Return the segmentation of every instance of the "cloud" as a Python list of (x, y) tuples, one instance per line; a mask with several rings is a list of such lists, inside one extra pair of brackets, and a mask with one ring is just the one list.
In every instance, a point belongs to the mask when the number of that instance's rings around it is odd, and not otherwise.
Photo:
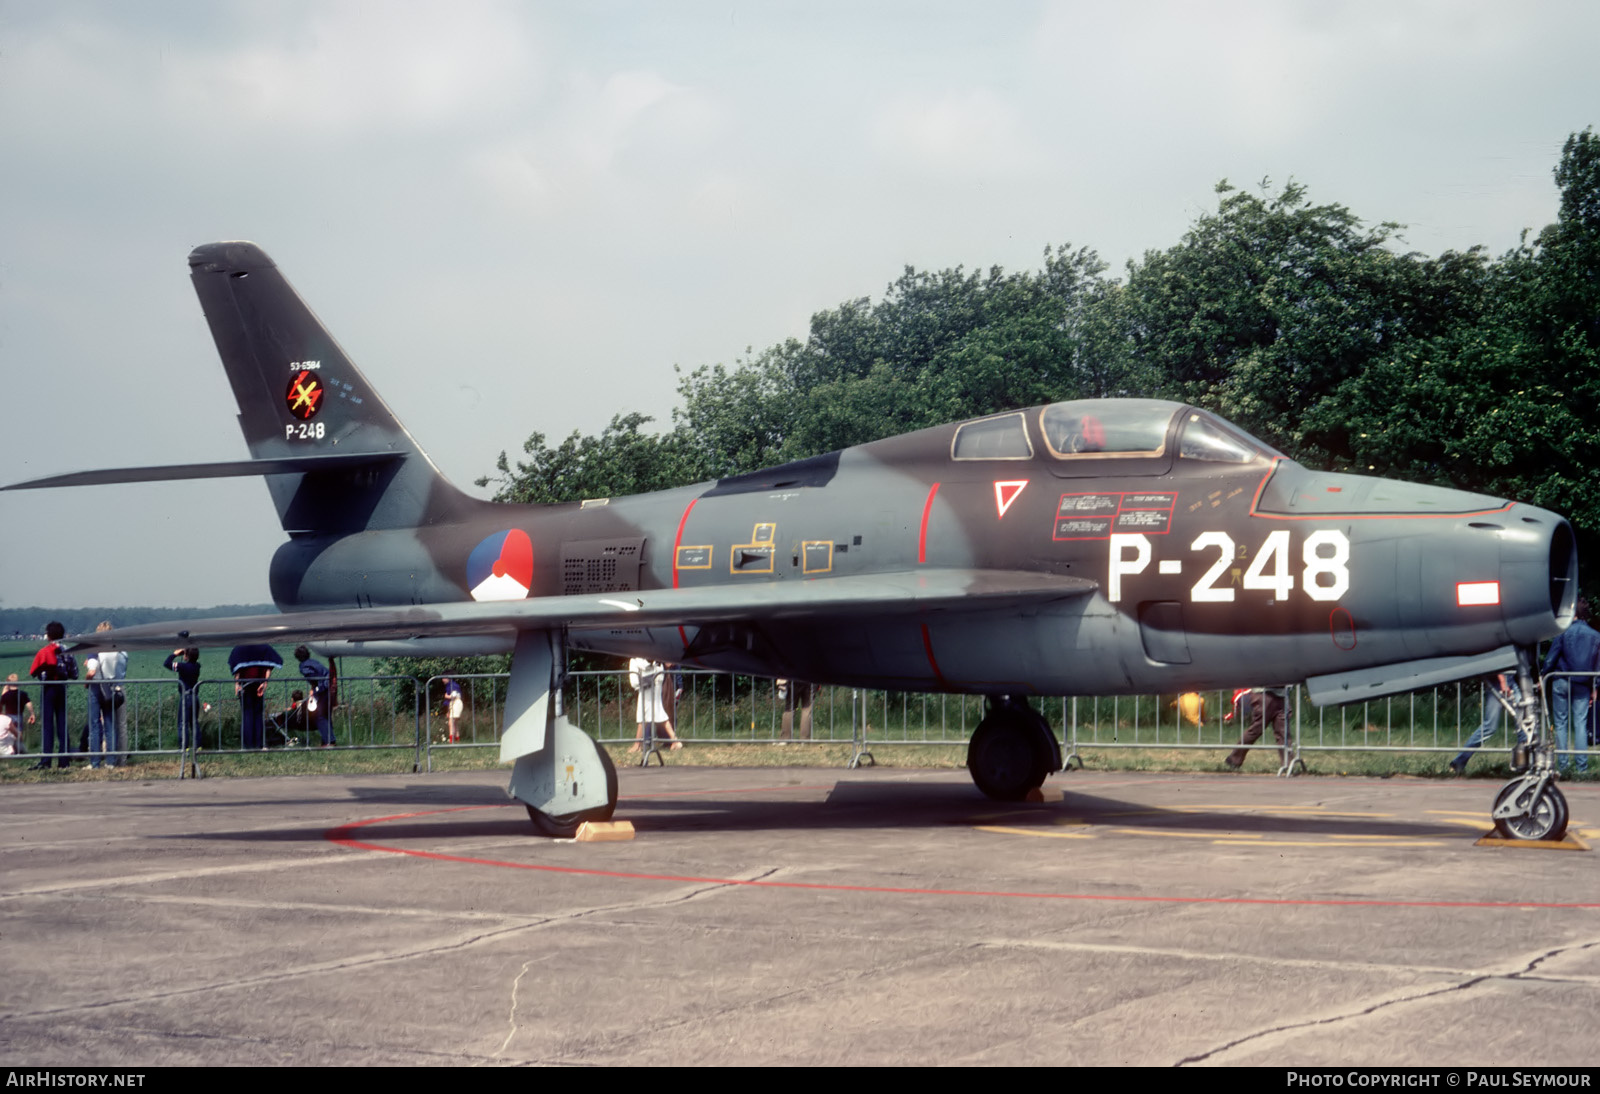
[(1035, 159), (1017, 112), (1000, 96), (984, 87), (930, 99), (901, 96), (891, 99), (877, 111), (870, 128), (880, 154), (909, 166), (946, 175), (968, 176), (1009, 173), (1025, 168)]
[[(1064, 0), (1045, 7), (1033, 36), (1033, 61), (1048, 83), (1065, 90), (1089, 130), (1108, 132), (1152, 122), (1257, 148), (1297, 137), (1322, 126), (1345, 126), (1368, 111), (1437, 108), (1446, 115), (1488, 75), (1477, 67), (1494, 63), (1497, 70), (1533, 42), (1537, 24), (1515, 8), (1488, 0), (1290, 4), (1267, 0), (1206, 4), (1175, 0), (1110, 5)], [(1439, 74), (1454, 71), (1454, 78), (1440, 81)]]
[(726, 131), (729, 114), (711, 94), (669, 80), (652, 70), (623, 70), (598, 79), (583, 73), (573, 74), (539, 112), (530, 112), (517, 128), (480, 147), (471, 155), (468, 169), (508, 211), (537, 218), (603, 202), (622, 202), (621, 208), (638, 212), (639, 203), (681, 205), (716, 175), (717, 146)]
[(173, 67), (168, 91), (178, 102), (205, 103), (211, 111), (283, 128), (321, 134), (356, 130), (426, 130), (503, 115), (509, 105), (535, 97), (542, 82), (543, 70), (533, 30), (518, 10), (490, 0), (442, 5), (419, 2), (345, 0), (310, 7), (305, 22), (275, 35), (219, 52), (187, 52)]

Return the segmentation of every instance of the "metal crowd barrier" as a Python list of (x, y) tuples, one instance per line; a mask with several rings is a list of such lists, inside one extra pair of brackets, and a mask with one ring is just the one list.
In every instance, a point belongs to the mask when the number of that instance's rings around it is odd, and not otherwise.
[[(375, 749), (412, 751), (420, 765), (422, 749), (420, 695), (416, 681), (408, 676), (339, 677), (337, 697), (328, 716), (337, 748), (344, 751)], [(159, 678), (131, 678), (114, 681), (122, 690), (126, 748), (118, 750), (132, 757), (176, 757), (181, 751), (178, 714), (179, 688), (171, 676)], [(294, 693), (309, 694), (311, 690), (304, 678), (286, 675), (266, 680), (263, 698), (266, 752), (303, 751), (322, 747), (313, 720), (308, 714), (294, 714)], [(241, 742), (242, 706), (233, 677), (201, 679), (195, 688), (202, 754), (250, 754)], [(21, 725), (25, 754), (7, 760), (40, 762), (43, 731), (42, 686), (62, 686), (66, 693), (68, 757), (75, 761), (96, 761), (86, 750), (89, 722), (90, 681), (77, 680), (55, 685), (19, 684), (33, 705), (34, 723)]]
[[(852, 764), (871, 759), (871, 749), (904, 745), (964, 745), (986, 712), (981, 697), (784, 684), (765, 678), (687, 670), (671, 672), (672, 720), (678, 736), (688, 744), (850, 744)], [(338, 698), (330, 717), (339, 750), (409, 749), (418, 770), (432, 770), (437, 755), (498, 747), (504, 719), (506, 674), (456, 675), (462, 702), (453, 740), (442, 676), (418, 683), (408, 676), (340, 676)], [(1286, 745), (1280, 749), (1270, 726), (1251, 749), (1276, 751), (1280, 773), (1291, 773), (1313, 752), (1459, 753), (1483, 718), (1487, 698), (1482, 684), (1466, 682), (1405, 695), (1324, 708), (1306, 706), (1299, 688), (1288, 688)], [(1238, 748), (1246, 720), (1233, 717), (1231, 692), (1209, 691), (1184, 703), (1177, 694), (1045, 699), (1034, 703), (1062, 744), (1066, 762), (1080, 764), (1088, 749), (1134, 749), (1229, 753)], [(561, 698), (567, 717), (603, 743), (625, 746), (639, 739), (635, 692), (623, 670), (570, 672)], [(178, 688), (172, 677), (122, 680), (128, 754), (134, 757), (178, 755)], [(240, 737), (240, 703), (233, 678), (209, 678), (199, 684), (203, 754), (245, 754)], [(311, 719), (286, 716), (295, 691), (308, 692), (305, 681), (287, 672), (266, 681), (267, 751), (308, 751), (322, 746)], [(66, 682), (69, 739), (74, 760), (88, 759), (78, 746), (87, 722), (88, 689), (83, 681)], [(38, 762), (42, 723), (41, 684), (29, 681), (21, 685), (34, 706), (35, 724), (22, 726), (26, 753), (11, 762)], [(1499, 734), (1479, 749), (1488, 755), (1507, 754), (1515, 742), (1508, 715)], [(1590, 703), (1588, 736), (1566, 742), (1563, 760), (1589, 750), (1598, 703)], [(1549, 682), (1600, 673), (1551, 673)], [(811, 697), (809, 736), (805, 736), (804, 695)], [(1553, 697), (1540, 695), (1548, 710)]]

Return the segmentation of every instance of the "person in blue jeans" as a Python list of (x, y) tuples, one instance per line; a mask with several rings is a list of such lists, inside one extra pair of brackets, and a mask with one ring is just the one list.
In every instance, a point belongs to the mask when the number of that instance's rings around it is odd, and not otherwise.
[(114, 722), (111, 709), (113, 690), (100, 679), (100, 662), (96, 657), (90, 657), (84, 662), (87, 697), (87, 713), (89, 764), (90, 770), (100, 770), (103, 757), (111, 767), (115, 767), (115, 745)]
[[(1570, 749), (1574, 755), (1577, 772), (1587, 771), (1587, 728), (1593, 678), (1585, 676), (1559, 676), (1550, 683), (1551, 706), (1558, 754), (1569, 752), (1568, 727), (1572, 729)], [(1600, 634), (1589, 624), (1590, 606), (1586, 598), (1579, 597), (1576, 604), (1574, 622), (1552, 642), (1541, 668), (1541, 673), (1591, 673), (1600, 663)], [(1570, 758), (1561, 765), (1565, 770), (1573, 762)]]
[(35, 765), (37, 769), (49, 769), (53, 754), (59, 768), (66, 769), (71, 763), (71, 745), (68, 740), (66, 724), (66, 680), (76, 679), (78, 675), (75, 660), (61, 645), (66, 631), (61, 621), (50, 621), (46, 628), (47, 644), (37, 652), (30, 669), (30, 676), (43, 682), (41, 690), (42, 720), (41, 760)]
[[(1481, 723), (1465, 743), (1462, 750), (1450, 763), (1451, 770), (1458, 775), (1464, 775), (1472, 752), (1482, 745), (1484, 741), (1498, 733), (1503, 707), (1500, 701), (1495, 698), (1495, 693), (1502, 695), (1515, 707), (1520, 700), (1520, 691), (1507, 673), (1486, 679), (1487, 687), (1483, 703), (1483, 717)], [(1522, 738), (1520, 727), (1516, 727), (1518, 740)]]
[(328, 669), (323, 663), (311, 657), (308, 647), (301, 645), (293, 653), (299, 664), (299, 670), (312, 690), (305, 706), (317, 730), (322, 748), (333, 747), (335, 743), (330, 718), (331, 694)]
[(185, 648), (172, 651), (163, 663), (164, 669), (177, 673), (180, 689), (178, 719), (181, 749), (198, 749), (200, 745), (198, 726), (199, 713), (197, 687), (201, 674), (198, 648)]

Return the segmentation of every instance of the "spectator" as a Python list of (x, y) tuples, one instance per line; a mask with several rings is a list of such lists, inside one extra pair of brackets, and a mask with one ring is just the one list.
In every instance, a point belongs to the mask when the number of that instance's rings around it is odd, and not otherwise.
[[(1569, 750), (1568, 729), (1572, 729), (1571, 752), (1575, 754), (1576, 770), (1581, 773), (1587, 770), (1587, 727), (1592, 684), (1590, 677), (1560, 675), (1550, 683), (1551, 704), (1558, 755)], [(1600, 633), (1589, 625), (1590, 605), (1586, 598), (1579, 597), (1576, 604), (1574, 622), (1552, 642), (1541, 668), (1541, 674), (1558, 673), (1588, 673), (1595, 670), (1600, 653)], [(1572, 765), (1574, 757), (1570, 754), (1561, 765), (1564, 771)]]
[(1249, 748), (1264, 735), (1267, 724), (1271, 724), (1280, 748), (1281, 762), (1286, 763), (1288, 759), (1285, 694), (1282, 689), (1239, 689), (1234, 694), (1234, 709), (1241, 712), (1246, 704), (1249, 709), (1248, 725), (1242, 736), (1240, 746), (1226, 757), (1224, 762), (1229, 769), (1238, 770), (1242, 767)]
[(305, 693), (297, 689), (291, 693), (289, 706), (284, 710), (270, 717), (269, 722), (271, 729), (278, 736), (276, 741), (269, 739), (268, 746), (275, 744), (285, 747), (295, 747), (309, 734), (309, 719)]
[[(111, 708), (109, 717), (113, 725), (108, 727), (106, 767), (114, 767), (127, 763), (127, 725), (126, 696), (121, 681), (126, 678), (127, 653), (119, 650), (102, 650), (97, 655), (99, 666), (98, 676), (110, 697)], [(95, 629), (98, 634), (112, 629), (112, 623), (103, 620)]]
[(17, 684), (18, 678), (17, 673), (10, 673), (4, 686), (0, 690), (0, 714), (12, 717), (20, 742), (23, 724), (32, 725), (36, 722), (33, 704), (26, 694)]
[[(106, 752), (114, 750), (114, 721), (111, 715), (109, 689), (100, 681), (100, 661), (92, 656), (86, 659), (84, 666), (84, 677), (86, 681), (87, 737), (86, 748), (90, 770), (100, 770)], [(110, 748), (108, 749), (108, 734), (110, 738)]]
[(443, 686), (442, 711), (447, 721), (447, 741), (452, 743), (459, 741), (459, 722), (464, 710), (462, 693), (459, 683), (450, 677), (443, 677), (442, 682)]
[(76, 659), (61, 643), (66, 628), (58, 621), (50, 621), (46, 628), (47, 644), (36, 652), (29, 675), (42, 682), (41, 697), (43, 712), (41, 759), (35, 766), (37, 770), (48, 770), (52, 753), (56, 756), (58, 768), (65, 769), (71, 764), (71, 750), (66, 727), (66, 681), (79, 678)]
[(191, 647), (172, 651), (163, 663), (163, 669), (177, 673), (180, 688), (178, 718), (181, 750), (200, 749), (200, 738), (198, 724), (199, 711), (197, 689), (201, 674), (199, 650)]
[(241, 748), (245, 750), (264, 750), (266, 746), (265, 735), (265, 692), (272, 670), (283, 665), (282, 657), (268, 644), (251, 643), (238, 645), (230, 650), (229, 665), (236, 682), (236, 693), (240, 701), (241, 729)]
[(322, 747), (327, 748), (335, 744), (330, 720), (331, 706), (328, 669), (323, 663), (311, 657), (308, 647), (301, 645), (294, 652), (302, 676), (306, 679), (311, 690), (304, 706), (318, 733)]
[[(1451, 771), (1457, 775), (1464, 775), (1472, 752), (1486, 740), (1498, 732), (1503, 706), (1496, 694), (1502, 696), (1515, 707), (1520, 700), (1520, 691), (1511, 677), (1504, 672), (1495, 676), (1487, 678), (1483, 704), (1483, 716), (1479, 726), (1467, 740), (1462, 750), (1450, 763)], [(1521, 732), (1518, 726), (1517, 735), (1521, 739)]]
[[(776, 680), (779, 700), (785, 704), (781, 718), (780, 744), (791, 739), (810, 740), (812, 735), (812, 723), (814, 692), (813, 685), (805, 681)], [(797, 714), (799, 724), (796, 732), (795, 724)]]
[(646, 726), (650, 727), (652, 742), (654, 738), (654, 727), (660, 724), (666, 737), (672, 741), (670, 748), (679, 749), (683, 746), (674, 733), (671, 721), (666, 715), (663, 698), (666, 673), (661, 663), (634, 657), (629, 664), (629, 678), (631, 686), (637, 690), (636, 711), (637, 730), (636, 742), (628, 751), (637, 753), (646, 738)]

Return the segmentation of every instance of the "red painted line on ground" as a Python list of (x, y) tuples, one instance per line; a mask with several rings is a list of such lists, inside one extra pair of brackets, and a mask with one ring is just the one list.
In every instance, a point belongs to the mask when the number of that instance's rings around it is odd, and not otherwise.
[(1579, 903), (1472, 901), (1406, 901), (1347, 899), (1295, 899), (1034, 892), (1020, 891), (945, 889), (775, 881), (637, 872), (513, 862), (396, 847), (355, 839), (357, 830), (388, 822), (472, 810), (513, 807), (521, 804), (512, 802), (501, 805), (475, 805), (399, 814), (357, 821), (325, 830), (324, 839), (349, 849), (401, 855), (428, 860), (578, 876), (698, 884), (714, 884), (755, 888), (904, 895), (1139, 903), (1146, 904), (1205, 904), (1294, 907), (1343, 907), (1448, 908), (1505, 909), (1520, 908), (1559, 909), (1600, 909), (1600, 902)]
[(933, 503), (940, 486), (940, 482), (934, 482), (930, 488), (926, 499), (921, 519), (919, 539), (919, 563), (926, 563), (926, 549), (927, 529)]

